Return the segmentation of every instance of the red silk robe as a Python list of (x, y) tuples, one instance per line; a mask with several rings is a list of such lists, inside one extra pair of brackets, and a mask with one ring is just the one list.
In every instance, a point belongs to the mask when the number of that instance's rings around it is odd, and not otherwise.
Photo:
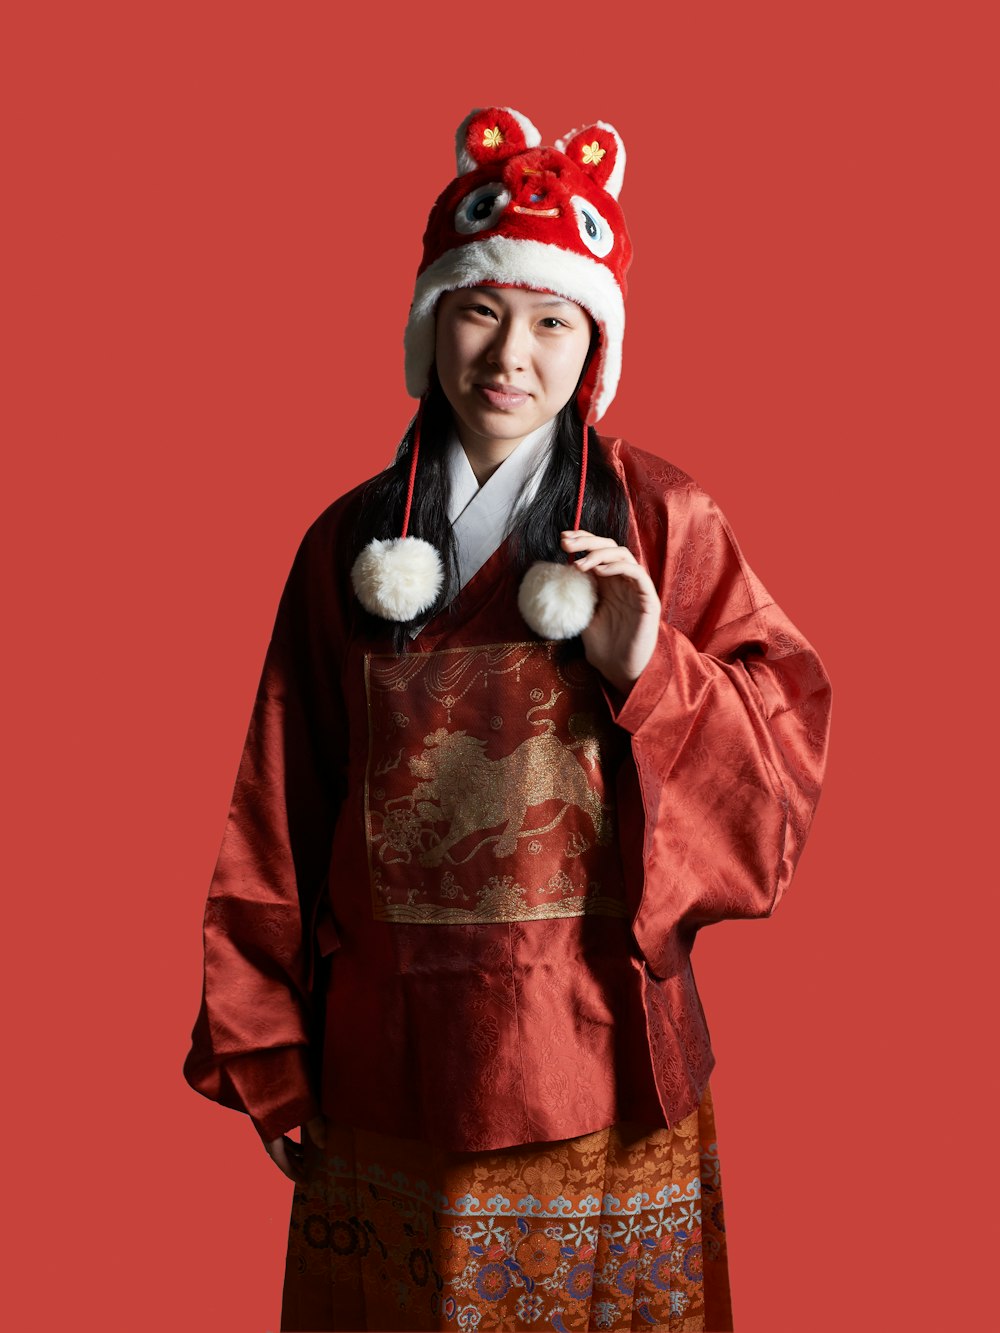
[(205, 913), (204, 993), (183, 1073), (208, 1098), (248, 1113), (266, 1141), (319, 1113), (380, 1131), (470, 1151), (579, 1135), (624, 1119), (671, 1125), (695, 1108), (715, 1062), (689, 956), (698, 928), (726, 918), (770, 916), (787, 889), (814, 815), (825, 767), (832, 692), (818, 656), (752, 573), (716, 503), (681, 470), (622, 441), (600, 440), (630, 496), (630, 546), (660, 591), (663, 610), (655, 655), (624, 700), (585, 659), (580, 640), (554, 644), (534, 637), (518, 613), (506, 541), (401, 655), (363, 631), (348, 577), (360, 487), (328, 506), (300, 543), (278, 608)]

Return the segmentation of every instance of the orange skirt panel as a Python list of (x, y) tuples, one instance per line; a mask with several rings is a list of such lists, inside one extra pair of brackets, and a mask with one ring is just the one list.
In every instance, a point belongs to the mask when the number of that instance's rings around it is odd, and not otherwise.
[(707, 1086), (698, 1108), (670, 1129), (621, 1124), (568, 1140), (532, 1143), (489, 1152), (459, 1152), (330, 1123), (326, 1149), (317, 1149), (305, 1135), (306, 1187), (296, 1187), (292, 1204), (280, 1326), (283, 1333), (324, 1333), (328, 1330), (461, 1330), (490, 1333), (494, 1330), (676, 1330), (725, 1333), (733, 1329), (719, 1159), (711, 1092)]

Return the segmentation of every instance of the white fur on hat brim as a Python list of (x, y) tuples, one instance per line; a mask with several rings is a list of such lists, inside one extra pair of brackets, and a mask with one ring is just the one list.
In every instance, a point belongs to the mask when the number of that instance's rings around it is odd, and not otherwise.
[(614, 398), (620, 377), (625, 316), (622, 292), (610, 269), (598, 261), (549, 243), (496, 235), (446, 251), (418, 277), (404, 337), (406, 386), (409, 394), (418, 399), (427, 388), (435, 350), (435, 307), (441, 295), (450, 290), (498, 282), (519, 285), (550, 291), (585, 308), (603, 332), (589, 417), (595, 422), (601, 418)]

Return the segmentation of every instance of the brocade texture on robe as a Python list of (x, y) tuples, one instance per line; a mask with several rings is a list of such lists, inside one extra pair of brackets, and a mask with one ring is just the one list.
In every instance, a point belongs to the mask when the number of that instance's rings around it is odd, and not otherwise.
[(505, 540), (400, 655), (356, 606), (349, 576), (360, 486), (334, 502), (312, 523), (299, 545), (277, 611), (204, 918), (205, 986), (183, 1074), (197, 1092), (249, 1115), (262, 1139), (271, 1140), (322, 1111), (345, 1123), (470, 1152), (583, 1134), (626, 1120), (672, 1125), (695, 1109), (716, 1061), (689, 957), (698, 929), (719, 920), (771, 916), (787, 889), (815, 814), (826, 763), (831, 702), (830, 682), (818, 656), (752, 573), (719, 506), (686, 473), (624, 441), (592, 436), (622, 479), (630, 506), (630, 547), (660, 591), (663, 612), (654, 656), (624, 699), (587, 663), (580, 639), (558, 644), (533, 636), (516, 609), (518, 578)]

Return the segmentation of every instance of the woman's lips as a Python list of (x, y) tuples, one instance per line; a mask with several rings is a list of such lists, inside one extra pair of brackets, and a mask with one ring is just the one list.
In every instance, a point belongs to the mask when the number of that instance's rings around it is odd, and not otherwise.
[(523, 405), (530, 396), (527, 392), (508, 386), (501, 386), (489, 384), (477, 384), (475, 387), (480, 394), (490, 405), (500, 408), (513, 408)]

